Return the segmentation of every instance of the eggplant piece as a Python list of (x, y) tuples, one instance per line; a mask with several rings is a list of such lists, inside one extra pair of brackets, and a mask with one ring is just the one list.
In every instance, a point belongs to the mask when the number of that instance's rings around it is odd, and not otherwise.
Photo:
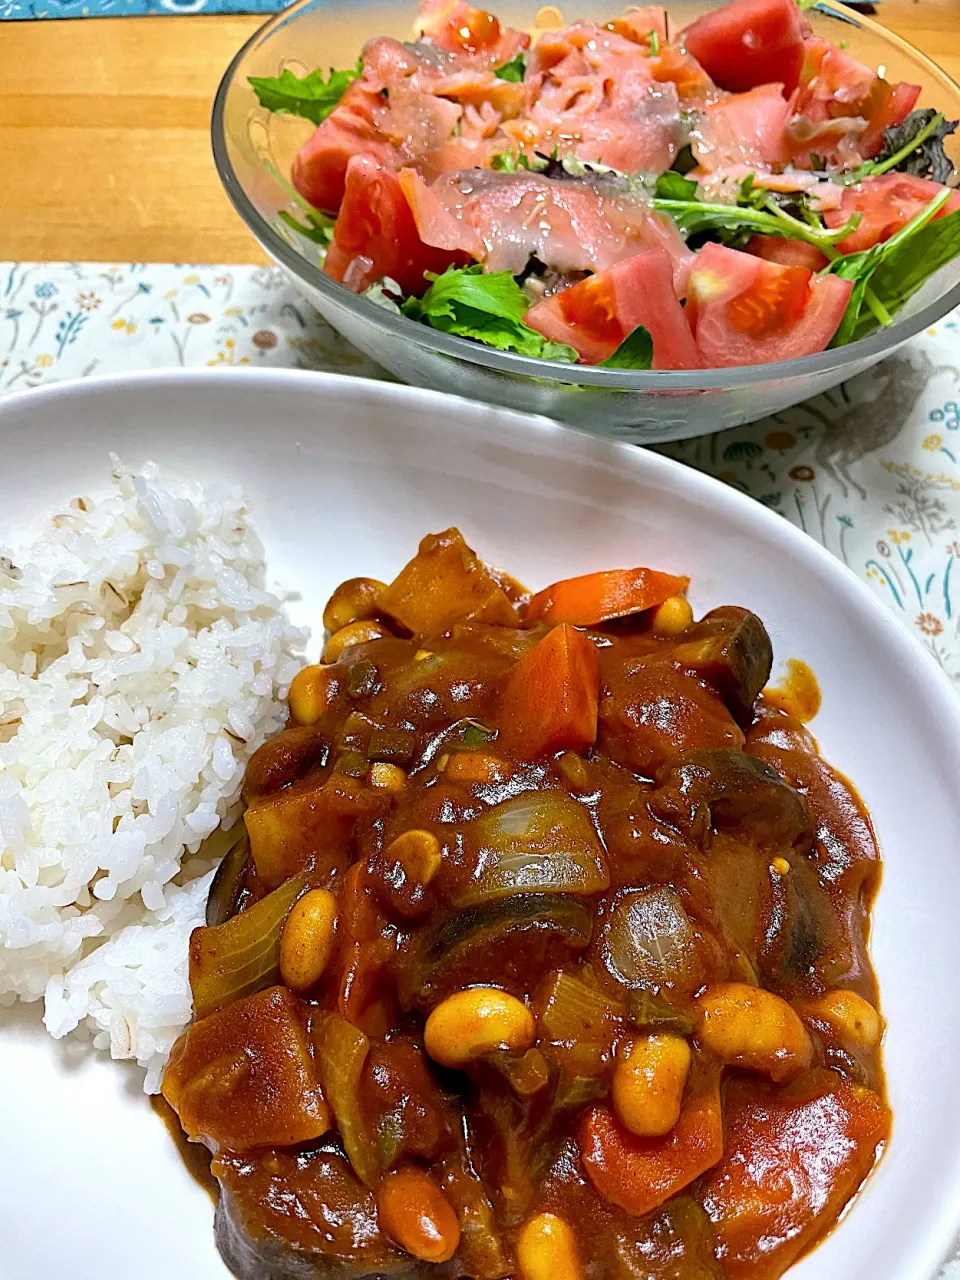
[(534, 989), (545, 973), (558, 968), (589, 944), (594, 914), (589, 906), (570, 895), (528, 893), (486, 903), (460, 912), (412, 934), (398, 960), (398, 989), (401, 1005), (406, 1009), (431, 1007), (446, 996), (467, 986), (491, 982), (522, 995)]
[(601, 652), (601, 690), (597, 747), (599, 752), (635, 774), (651, 779), (676, 753), (706, 748), (735, 750), (743, 747), (744, 735), (718, 693), (703, 678), (671, 661), (675, 650), (670, 649), (661, 656), (626, 656)]
[(671, 651), (671, 658), (706, 681), (716, 689), (738, 724), (745, 728), (752, 722), (754, 702), (769, 679), (772, 667), (772, 644), (760, 617), (739, 606), (723, 606), (711, 611), (684, 633), (684, 642)]
[(418, 1261), (395, 1247), (379, 1230), (375, 1193), (363, 1187), (334, 1142), (310, 1151), (272, 1149), (243, 1156), (225, 1152), (213, 1164), (222, 1187), (215, 1223), (217, 1245), (225, 1263), (239, 1280), (371, 1280), (375, 1277), (397, 1276), (451, 1278), (454, 1274), (453, 1263), (438, 1266)]
[(813, 865), (805, 859), (792, 856), (788, 874), (771, 876), (768, 915), (763, 942), (758, 955), (758, 966), (765, 985), (789, 998), (803, 989), (803, 979), (817, 967), (822, 967), (826, 953), (838, 951), (839, 937), (838, 923), (825, 890), (820, 883)]
[(722, 1280), (724, 1273), (716, 1257), (712, 1224), (700, 1204), (690, 1195), (682, 1194), (669, 1201), (660, 1211), (641, 1220), (634, 1229), (622, 1228), (612, 1234), (609, 1274), (612, 1280)]
[[(211, 1166), (222, 1187), (216, 1219), (216, 1240), (224, 1261), (239, 1280), (383, 1280), (394, 1276), (420, 1280), (500, 1280), (512, 1273), (501, 1242), (493, 1208), (476, 1170), (470, 1127), (455, 1100), (444, 1096), (432, 1080), (421, 1052), (404, 1040), (372, 1047), (362, 1103), (370, 1102), (371, 1076), (382, 1070), (396, 1077), (386, 1094), (373, 1088), (392, 1113), (397, 1105), (413, 1128), (404, 1138), (407, 1154), (435, 1160), (431, 1172), (458, 1214), (462, 1235), (456, 1255), (446, 1263), (424, 1262), (402, 1251), (379, 1229), (376, 1187), (366, 1187), (351, 1167), (341, 1138), (333, 1133), (299, 1148), (274, 1148), (242, 1153), (222, 1152)], [(434, 1142), (417, 1152), (418, 1121), (425, 1118)], [(380, 1106), (374, 1105), (368, 1118), (380, 1117)], [(393, 1156), (402, 1162), (402, 1150), (397, 1147)], [(406, 1086), (413, 1086), (414, 1098), (407, 1097)], [(389, 1136), (381, 1127), (380, 1140)]]
[(512, 665), (511, 658), (491, 653), (478, 655), (448, 647), (445, 642), (416, 663), (408, 660), (402, 669), (390, 673), (388, 687), (391, 700), (391, 712), (398, 722), (414, 727), (419, 732), (432, 732), (450, 727), (452, 722), (467, 719), (489, 724), (503, 677)]
[[(680, 755), (659, 773), (651, 805), (666, 819), (686, 827), (705, 853), (704, 878), (711, 887), (715, 912), (727, 937), (742, 951), (764, 984), (783, 994), (795, 991), (826, 949), (836, 945), (837, 923), (827, 893), (809, 856), (815, 841), (815, 826), (802, 797), (773, 769), (746, 753), (707, 750)], [(787, 866), (778, 873), (773, 867), (775, 858)]]
[(772, 768), (745, 752), (714, 749), (706, 749), (680, 754), (657, 773), (657, 791), (652, 801), (655, 811), (674, 821), (683, 816), (690, 825), (706, 826), (712, 831), (735, 837), (738, 841), (775, 854), (785, 854), (791, 850), (806, 853), (812, 847), (815, 834), (814, 825), (801, 796)]
[(790, 870), (778, 871), (771, 867), (767, 857), (750, 848), (724, 840), (712, 848), (703, 876), (712, 893), (716, 927), (747, 963), (747, 977), (790, 1000), (807, 993), (807, 979), (814, 967), (822, 974), (827, 957), (837, 949), (838, 923), (826, 891), (817, 878), (815, 868), (806, 858), (791, 853), (785, 860)]
[(232, 846), (224, 855), (211, 883), (205, 910), (205, 924), (212, 927), (224, 924), (240, 910), (244, 891), (251, 868), (250, 843), (244, 827), (240, 823), (230, 832), (237, 837)]
[(815, 866), (817, 878), (830, 899), (831, 922), (834, 932), (829, 951), (820, 953), (817, 972), (823, 985), (859, 989), (861, 981), (873, 982), (864, 929), (863, 906), (871, 902), (880, 878), (879, 850), (870, 818), (851, 783), (816, 754), (816, 745), (800, 726), (794, 726), (788, 737), (762, 736), (748, 745), (749, 752), (768, 763), (801, 792), (818, 832), (810, 862)]

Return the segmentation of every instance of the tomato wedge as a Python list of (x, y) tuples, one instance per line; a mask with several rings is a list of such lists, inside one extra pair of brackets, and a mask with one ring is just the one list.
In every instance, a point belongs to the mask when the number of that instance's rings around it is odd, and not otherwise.
[(689, 584), (689, 578), (640, 567), (627, 570), (602, 571), (559, 581), (533, 596), (524, 612), (527, 621), (564, 622), (577, 626), (591, 626), (656, 607), (670, 596), (683, 593)]
[(638, 1138), (623, 1127), (607, 1107), (599, 1106), (587, 1113), (581, 1125), (579, 1139), (582, 1163), (597, 1190), (611, 1202), (636, 1216), (649, 1213), (715, 1165), (723, 1157), (723, 1126), (718, 1084), (713, 1087), (688, 1099), (674, 1129), (661, 1138)]
[(797, 88), (804, 59), (803, 31), (799, 7), (794, 0), (734, 0), (697, 19), (682, 32), (682, 40), (687, 52), (693, 56), (720, 87), (737, 93), (765, 84), (780, 83), (786, 98)]
[(499, 712), (501, 728), (496, 744), (508, 753), (531, 759), (565, 749), (584, 750), (595, 742), (597, 734), (599, 690), (599, 657), (595, 646), (587, 636), (565, 623), (552, 630), (510, 670), (503, 687)]
[[(891, 84), (866, 65), (838, 46), (815, 35), (809, 35), (804, 42), (804, 59), (799, 88), (792, 105), (795, 116), (807, 124), (807, 128), (796, 132), (805, 140), (795, 146), (795, 160), (808, 162), (811, 149), (840, 161), (849, 161), (839, 144), (846, 139), (864, 157), (874, 156), (881, 149), (885, 129), (902, 121), (913, 108), (920, 93), (920, 87), (903, 82)], [(852, 133), (848, 127), (858, 119), (867, 121), (866, 128)]]
[(365, 154), (387, 167), (395, 168), (400, 149), (383, 136), (373, 115), (372, 98), (368, 85), (363, 81), (358, 81), (349, 87), (337, 107), (304, 144), (296, 156), (292, 170), (292, 182), (299, 193), (316, 208), (330, 212), (338, 210), (344, 196), (347, 168), (354, 155)]
[(641, 324), (648, 329), (653, 341), (653, 369), (685, 369), (698, 367), (700, 359), (683, 310), (674, 291), (672, 261), (663, 249), (650, 249), (536, 303), (524, 318), (526, 324), (551, 340), (573, 346), (584, 363), (597, 364), (609, 358), (625, 338)]
[(516, 54), (530, 45), (530, 37), (521, 31), (502, 26), (494, 15), (471, 5), (464, 0), (425, 0), (420, 7), (420, 27), (422, 35), (447, 52), (494, 67), (510, 61)]
[(744, 247), (747, 253), (776, 264), (804, 268), (815, 273), (827, 265), (828, 260), (825, 254), (814, 245), (769, 235), (754, 235)]
[(882, 149), (884, 130), (902, 122), (914, 107), (921, 91), (920, 86), (902, 82), (891, 85), (878, 76), (877, 84), (864, 106), (869, 125), (860, 138), (860, 149), (863, 156), (870, 157)]
[(705, 366), (715, 368), (786, 360), (824, 350), (838, 328), (852, 290), (852, 282), (828, 275), (815, 275), (806, 268), (779, 265), (711, 242), (701, 249), (691, 274), (687, 310)]
[(428, 286), (423, 272), (442, 273), (451, 263), (467, 260), (458, 254), (425, 245), (418, 234), (415, 222), (396, 173), (380, 164), (369, 154), (354, 155), (347, 166), (345, 192), (324, 265), (324, 272), (354, 291), (361, 292), (375, 281), (387, 276), (394, 280), (403, 292), (420, 296)]
[[(864, 179), (861, 183), (845, 189), (840, 209), (825, 212), (824, 219), (829, 227), (842, 226), (855, 211), (862, 215), (858, 228), (836, 246), (844, 253), (859, 252), (888, 239), (928, 205), (944, 188), (938, 183), (912, 175), (892, 172)], [(939, 218), (960, 209), (960, 192), (954, 192), (935, 216)]]

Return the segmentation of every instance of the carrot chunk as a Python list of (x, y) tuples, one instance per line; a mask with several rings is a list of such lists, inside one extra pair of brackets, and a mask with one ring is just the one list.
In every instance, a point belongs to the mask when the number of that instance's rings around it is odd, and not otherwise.
[(688, 1099), (675, 1127), (663, 1137), (648, 1138), (633, 1136), (605, 1106), (594, 1107), (584, 1118), (579, 1135), (582, 1162), (597, 1191), (630, 1214), (639, 1216), (651, 1212), (717, 1163), (723, 1156), (723, 1128), (718, 1087), (714, 1087)]
[(593, 744), (597, 735), (599, 684), (599, 659), (596, 648), (587, 636), (565, 623), (551, 631), (511, 669), (506, 678), (501, 695), (499, 711), (500, 735), (496, 745), (510, 754), (531, 758), (565, 749), (581, 750)]
[(653, 608), (661, 604), (670, 596), (683, 593), (690, 582), (688, 578), (639, 567), (634, 569), (597, 572), (559, 581), (533, 596), (526, 608), (526, 620), (540, 620), (553, 623), (569, 623), (575, 626), (590, 626)]
[(395, 943), (387, 928), (387, 921), (371, 888), (366, 863), (361, 860), (352, 866), (346, 875), (340, 896), (340, 912), (337, 924), (338, 952), (336, 963), (339, 1013), (351, 1024), (370, 1036), (379, 1037), (385, 1035), (390, 1026), (390, 1012), (384, 1000), (378, 999), (381, 989), (383, 970), (395, 956)]

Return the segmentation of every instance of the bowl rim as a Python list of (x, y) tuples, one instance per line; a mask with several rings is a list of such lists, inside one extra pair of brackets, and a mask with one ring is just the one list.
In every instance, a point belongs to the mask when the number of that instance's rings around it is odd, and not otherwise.
[[(226, 104), (246, 55), (272, 32), (296, 21), (303, 11), (321, 6), (325, 0), (297, 0), (257, 28), (230, 61), (217, 89), (211, 115), (211, 139), (214, 162), (228, 198), (254, 238), (280, 266), (311, 289), (403, 341), (412, 339), (411, 326), (423, 331), (420, 341), (434, 352), (506, 374), (575, 387), (654, 392), (707, 392), (745, 388), (759, 382), (782, 381), (825, 374), (843, 367), (877, 362), (960, 305), (960, 281), (917, 313), (843, 347), (782, 361), (707, 370), (616, 370), (576, 364), (570, 365), (506, 352), (420, 324), (344, 287), (296, 251), (259, 212), (248, 196), (230, 158), (226, 126)], [(836, 0), (818, 0), (817, 11), (868, 31), (922, 64), (931, 77), (960, 94), (960, 84), (910, 42)]]

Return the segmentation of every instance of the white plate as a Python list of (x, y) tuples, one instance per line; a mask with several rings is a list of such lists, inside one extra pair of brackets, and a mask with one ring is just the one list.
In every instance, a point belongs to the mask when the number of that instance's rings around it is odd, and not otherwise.
[[(360, 572), (388, 579), (411, 554), (424, 533), (456, 522), (483, 555), (533, 586), (579, 571), (639, 563), (691, 574), (695, 609), (734, 602), (756, 609), (771, 630), (777, 658), (800, 657), (812, 665), (823, 689), (823, 709), (813, 726), (826, 756), (854, 780), (876, 822), (886, 863), (871, 947), (887, 1019), (886, 1062), (895, 1123), (891, 1147), (843, 1224), (790, 1274), (795, 1280), (928, 1280), (960, 1223), (960, 1030), (951, 983), (960, 969), (960, 857), (960, 709), (943, 674), (846, 569), (786, 522), (722, 484), (653, 454), (574, 433), (555, 424), (421, 391), (327, 375), (244, 371), (137, 375), (59, 385), (0, 403), (0, 540), (77, 494), (102, 488), (111, 449), (132, 465), (149, 458), (181, 475), (231, 478), (246, 486), (274, 576), (302, 593), (296, 619), (318, 625), (322, 603), (335, 583)], [(37, 1032), (30, 1016), (0, 1014), (0, 1274), (9, 1280), (222, 1279), (226, 1274), (213, 1246), (211, 1203), (183, 1170), (172, 1144), (138, 1089), (138, 1072), (104, 1061), (71, 1065), (69, 1054)]]

